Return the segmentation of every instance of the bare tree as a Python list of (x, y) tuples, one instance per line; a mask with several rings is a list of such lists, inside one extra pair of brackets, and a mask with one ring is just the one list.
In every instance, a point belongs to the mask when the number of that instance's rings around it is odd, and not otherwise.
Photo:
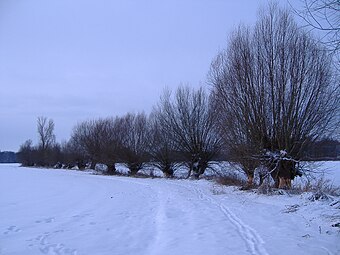
[(81, 170), (85, 169), (87, 163), (90, 161), (84, 148), (79, 144), (72, 137), (69, 141), (62, 143), (61, 147), (62, 155), (63, 158), (62, 161), (65, 165), (63, 166), (66, 168), (71, 168), (77, 165), (79, 170)]
[(203, 174), (209, 165), (209, 163), (216, 155), (219, 151), (220, 147), (220, 139), (217, 135), (214, 128), (215, 122), (215, 116), (212, 112), (209, 98), (202, 88), (196, 90), (192, 90), (183, 86), (178, 88), (173, 98), (169, 91), (165, 91), (157, 110), (158, 111), (157, 115), (160, 122), (165, 133), (171, 134), (171, 138), (175, 142), (176, 150), (183, 154), (183, 159), (188, 165), (189, 169), (188, 178), (194, 171), (194, 177), (198, 178), (202, 174)]
[(33, 152), (34, 149), (32, 143), (33, 145), (32, 140), (26, 140), (20, 147), (18, 153), (18, 159), (22, 166), (32, 166), (34, 165)]
[(135, 175), (145, 165), (149, 158), (148, 151), (148, 146), (150, 138), (150, 128), (149, 128), (147, 116), (143, 113), (135, 114), (129, 113), (124, 116), (116, 119), (116, 124), (115, 124), (120, 143), (119, 152), (119, 158), (129, 169), (131, 175)]
[(108, 174), (113, 174), (117, 171), (115, 166), (117, 162), (118, 158), (118, 152), (120, 144), (120, 138), (118, 135), (117, 125), (114, 118), (107, 118), (98, 121), (97, 126), (97, 131), (100, 135), (99, 139), (100, 141), (100, 161), (108, 166)]
[(87, 157), (91, 162), (91, 168), (94, 169), (96, 164), (99, 160), (98, 149), (99, 151), (99, 142), (94, 131), (94, 127), (95, 121), (89, 120), (77, 124), (73, 129), (70, 140), (73, 145), (77, 147), (82, 151), (86, 153), (85, 157)]
[[(227, 50), (222, 51), (212, 63), (210, 74), (210, 80), (214, 87), (213, 96), (219, 119), (219, 125), (225, 142), (236, 152), (241, 151), (239, 162), (254, 160), (251, 164), (253, 169), (258, 165), (259, 160), (268, 167), (279, 187), (290, 186), (290, 181), (297, 173), (297, 161), (301, 158), (306, 147), (310, 142), (314, 141), (327, 132), (335, 120), (335, 115), (339, 109), (339, 83), (332, 80), (332, 70), (331, 59), (321, 46), (305, 32), (298, 28), (288, 11), (280, 9), (273, 3), (266, 11), (262, 12), (254, 29), (241, 26), (233, 33), (230, 39)], [(278, 158), (274, 155), (286, 155)]]
[(313, 29), (321, 32), (322, 36), (322, 41), (327, 47), (330, 50), (337, 54), (340, 49), (340, 0), (301, 0), (303, 5), (302, 10), (295, 10), (295, 13), (305, 21), (307, 25)]
[(151, 132), (149, 146), (148, 151), (150, 155), (151, 159), (151, 164), (159, 169), (164, 173), (166, 177), (172, 177), (176, 169), (180, 164), (180, 160), (178, 154), (176, 150), (176, 144), (170, 132), (169, 134), (166, 128), (166, 123), (163, 123), (161, 117), (158, 117), (159, 112), (154, 111), (150, 117), (150, 124)]
[(92, 120), (85, 121), (75, 126), (70, 140), (75, 148), (82, 154), (86, 154), (80, 158), (88, 158), (91, 162), (91, 168), (95, 167), (96, 163), (102, 163), (108, 165), (108, 172), (112, 175), (115, 171), (115, 164), (117, 160), (117, 139), (115, 127), (115, 122), (113, 118), (108, 118), (104, 119), (100, 119)]
[(39, 147), (43, 150), (45, 150), (49, 148), (54, 145), (55, 141), (54, 129), (55, 125), (53, 120), (51, 119), (48, 120), (46, 117), (38, 117), (37, 122), (37, 128), (39, 139)]
[(38, 117), (37, 121), (38, 143), (38, 151), (40, 160), (37, 163), (40, 165), (45, 166), (53, 164), (53, 159), (54, 148), (56, 144), (55, 140), (54, 129), (55, 125), (53, 120), (51, 119), (48, 120), (46, 117)]

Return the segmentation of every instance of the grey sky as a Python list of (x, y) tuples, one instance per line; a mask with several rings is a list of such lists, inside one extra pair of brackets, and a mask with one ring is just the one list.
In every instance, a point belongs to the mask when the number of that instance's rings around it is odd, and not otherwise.
[(240, 22), (251, 24), (255, 22), (258, 7), (265, 4), (265, 0), (103, 0), (0, 0), (0, 150), (10, 150), (17, 151), (21, 143), (28, 139), (36, 140), (36, 120), (39, 115), (54, 119), (56, 126), (55, 133), (59, 142), (68, 139), (73, 126), (78, 122), (89, 118), (121, 115), (129, 111), (136, 112), (142, 111), (149, 112), (156, 103), (164, 87), (175, 88), (181, 83), (186, 83), (192, 86), (204, 85), (211, 61), (218, 51), (226, 46), (228, 34)]

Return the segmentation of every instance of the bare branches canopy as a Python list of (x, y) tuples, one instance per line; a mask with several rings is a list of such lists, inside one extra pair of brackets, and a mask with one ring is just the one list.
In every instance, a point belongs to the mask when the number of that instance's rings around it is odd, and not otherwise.
[(39, 145), (43, 151), (54, 145), (55, 141), (54, 128), (54, 121), (51, 119), (48, 120), (46, 117), (38, 117), (37, 122), (37, 128), (39, 143)]
[(303, 0), (303, 5), (302, 10), (296, 10), (295, 12), (313, 29), (321, 31), (323, 35), (323, 41), (330, 50), (338, 52), (340, 49), (340, 2), (337, 0)]
[[(309, 143), (314, 141), (327, 132), (334, 119), (339, 106), (339, 85), (335, 83), (332, 77), (331, 59), (321, 46), (306, 33), (298, 29), (290, 14), (285, 10), (280, 9), (272, 4), (267, 11), (262, 13), (254, 28), (241, 26), (231, 35), (227, 49), (219, 54), (212, 64), (210, 74), (210, 81), (213, 85), (213, 95), (216, 107), (220, 110), (219, 125), (226, 144), (236, 152), (246, 172), (250, 172), (258, 165), (257, 156), (267, 151), (285, 151), (291, 158), (300, 159), (303, 155), (304, 150)], [(275, 171), (275, 179), (281, 177), (287, 180), (294, 176), (294, 164), (286, 166), (288, 161), (280, 163), (281, 168)]]
[(197, 90), (182, 86), (178, 88), (173, 98), (169, 91), (165, 91), (158, 106), (156, 115), (165, 133), (172, 135), (171, 139), (174, 141), (176, 150), (181, 152), (185, 162), (187, 162), (190, 170), (189, 175), (192, 170), (196, 177), (203, 174), (209, 163), (217, 154), (220, 148), (220, 138), (215, 131), (215, 116), (212, 111), (209, 97), (203, 89), (202, 87)]

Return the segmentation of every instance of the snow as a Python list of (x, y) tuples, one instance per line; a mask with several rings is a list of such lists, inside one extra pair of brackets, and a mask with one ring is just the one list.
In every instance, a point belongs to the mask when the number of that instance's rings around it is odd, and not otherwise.
[(320, 166), (319, 167), (325, 171), (325, 178), (330, 180), (334, 185), (340, 186), (340, 161), (328, 161), (324, 162), (321, 162)]
[[(0, 164), (0, 254), (78, 254), (172, 254), (235, 254), (270, 255), (302, 254), (331, 255), (340, 254), (340, 230), (331, 225), (340, 221), (340, 206), (330, 206), (335, 202), (330, 200), (312, 202), (307, 197), (311, 194), (295, 195), (277, 195), (269, 196), (238, 190), (234, 187), (224, 187), (210, 181), (151, 179), (95, 175), (90, 172), (63, 170), (24, 168), (14, 164)], [(328, 176), (334, 176), (334, 183), (340, 180), (340, 162), (330, 162), (325, 165), (330, 169)]]

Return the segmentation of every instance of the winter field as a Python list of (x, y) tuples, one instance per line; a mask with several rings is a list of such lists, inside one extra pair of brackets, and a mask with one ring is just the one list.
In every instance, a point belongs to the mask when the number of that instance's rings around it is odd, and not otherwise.
[[(94, 175), (90, 172), (63, 170), (24, 168), (14, 164), (0, 164), (0, 255), (60, 254), (153, 254), (157, 255), (194, 254), (210, 255), (219, 254), (285, 255), (289, 254), (300, 255), (333, 255), (340, 254), (340, 228), (331, 226), (340, 222), (340, 202), (338, 197), (323, 200), (311, 201), (309, 192), (299, 195), (262, 195), (249, 191), (240, 191), (234, 187), (221, 186), (211, 181), (203, 180), (175, 180)], [(321, 167), (327, 169), (326, 178), (330, 179), (340, 186), (340, 162), (327, 162)]]

